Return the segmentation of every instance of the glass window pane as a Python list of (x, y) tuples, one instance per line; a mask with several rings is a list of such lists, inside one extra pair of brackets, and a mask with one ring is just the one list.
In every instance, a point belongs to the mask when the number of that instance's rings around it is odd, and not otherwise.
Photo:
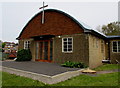
[(62, 39), (65, 41), (67, 41), (67, 38)]
[(71, 50), (72, 46), (73, 45), (68, 45), (68, 50), (70, 48)]
[(113, 42), (113, 46), (117, 46), (117, 42)]
[(117, 52), (117, 42), (113, 42), (113, 52)]
[(44, 60), (48, 60), (48, 42), (44, 42)]
[(72, 38), (68, 38), (68, 42), (72, 42)]
[(117, 52), (117, 49), (113, 49), (113, 52)]
[(63, 45), (65, 46), (63, 47), (67, 49), (67, 45)]
[(68, 49), (68, 51), (72, 51), (72, 49)]
[(64, 49), (65, 53), (67, 50), (68, 49)]
[(120, 41), (118, 41), (118, 46), (120, 46)]
[(67, 42), (64, 42), (64, 44), (67, 44)]
[(30, 46), (28, 43), (28, 48), (29, 50)]
[(53, 43), (54, 42), (50, 41), (50, 60), (52, 60), (52, 56), (53, 52), (52, 54), (53, 48)]
[(68, 44), (72, 44), (72, 42), (68, 42)]
[(120, 41), (118, 41), (118, 52), (120, 52)]
[(118, 47), (118, 52), (120, 52), (120, 47)]
[(117, 52), (117, 46), (113, 46), (113, 51), (116, 52)]

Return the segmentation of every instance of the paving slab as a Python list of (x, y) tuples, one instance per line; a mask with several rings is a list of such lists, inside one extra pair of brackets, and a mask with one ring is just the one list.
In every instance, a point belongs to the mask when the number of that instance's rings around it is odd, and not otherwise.
[(43, 62), (34, 62), (30, 61), (28, 62), (24, 62), (8, 61), (3, 61), (2, 64), (2, 71), (7, 72), (12, 74), (16, 74), (17, 75), (26, 77), (31, 78), (35, 80), (38, 80), (44, 82), (42, 83), (53, 84), (63, 81), (64, 81), (72, 77), (73, 77), (77, 76), (81, 74), (81, 70), (83, 69), (75, 68), (71, 68), (61, 67), (60, 64), (51, 63)]
[(42, 74), (50, 76), (52, 76), (66, 72), (71, 71), (76, 71), (81, 69), (79, 68), (69, 68), (60, 66), (60, 64), (52, 63), (44, 62), (40, 62), (26, 61), (22, 62), (10, 61), (3, 61), (2, 64), (2, 66), (12, 68), (21, 70), (26, 71), (32, 72), (35, 73)]

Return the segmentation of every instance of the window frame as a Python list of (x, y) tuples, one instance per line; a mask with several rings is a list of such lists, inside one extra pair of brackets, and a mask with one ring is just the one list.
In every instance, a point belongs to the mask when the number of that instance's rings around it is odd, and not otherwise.
[[(31, 41), (28, 40), (24, 41), (24, 49), (30, 49), (30, 42)], [(26, 45), (27, 45), (27, 46), (26, 47)], [(29, 47), (28, 48), (28, 46), (29, 46)]]
[[(120, 53), (118, 46), (118, 42), (120, 42), (120, 41), (112, 41), (112, 52), (115, 53)], [(113, 51), (113, 42), (116, 42), (117, 46), (117, 52)]]
[[(73, 37), (66, 37), (62, 38), (62, 52), (65, 53), (73, 53)], [(68, 42), (68, 38), (71, 38), (72, 40), (72, 51), (68, 51), (68, 44), (67, 47), (67, 51), (64, 51), (64, 39), (67, 39), (67, 43)]]

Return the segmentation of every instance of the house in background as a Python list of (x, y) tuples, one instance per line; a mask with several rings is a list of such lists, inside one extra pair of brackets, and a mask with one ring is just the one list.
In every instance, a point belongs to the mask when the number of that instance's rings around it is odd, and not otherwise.
[(13, 42), (3, 42), (5, 43), (5, 47), (2, 49), (4, 49), (4, 53), (5, 53), (17, 52), (17, 45)]
[(5, 43), (5, 47), (3, 48), (4, 52), (2, 52), (8, 55), (8, 58), (12, 59), (13, 57), (13, 59), (16, 58), (17, 54), (18, 46), (18, 44), (16, 44), (13, 42), (3, 42)]
[(66, 61), (83, 62), (91, 68), (94, 68), (100, 65), (102, 65), (102, 60), (111, 60), (111, 63), (116, 63), (116, 60), (120, 61), (120, 36), (108, 36), (108, 37), (94, 30), (85, 24), (73, 18), (73, 17), (66, 13), (62, 11), (54, 9), (47, 9), (44, 11), (45, 13), (44, 25), (41, 21), (42, 19), (42, 12), (40, 12), (33, 17), (27, 24), (23, 29), (18, 38), (19, 42), (18, 48), (21, 49), (30, 49), (32, 54), (32, 61), (41, 61), (57, 63), (63, 63)]

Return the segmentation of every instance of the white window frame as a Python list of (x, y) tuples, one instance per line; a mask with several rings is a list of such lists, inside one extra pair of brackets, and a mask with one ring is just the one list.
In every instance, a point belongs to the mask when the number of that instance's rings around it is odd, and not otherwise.
[[(118, 42), (120, 42), (120, 41), (112, 41), (112, 52), (116, 53), (120, 53), (120, 51), (118, 49)], [(113, 42), (116, 42), (117, 44), (117, 52), (113, 51)]]
[[(30, 47), (30, 41), (24, 41), (24, 49), (29, 49)], [(28, 48), (28, 46), (29, 46), (29, 47)]]
[[(65, 37), (63, 38), (62, 39), (62, 52), (65, 53), (72, 53), (73, 51), (73, 37)], [(72, 40), (72, 51), (64, 51), (64, 39), (67, 39), (67, 43), (68, 42), (68, 38), (71, 38)], [(67, 45), (67, 47), (68, 47), (68, 46)]]

